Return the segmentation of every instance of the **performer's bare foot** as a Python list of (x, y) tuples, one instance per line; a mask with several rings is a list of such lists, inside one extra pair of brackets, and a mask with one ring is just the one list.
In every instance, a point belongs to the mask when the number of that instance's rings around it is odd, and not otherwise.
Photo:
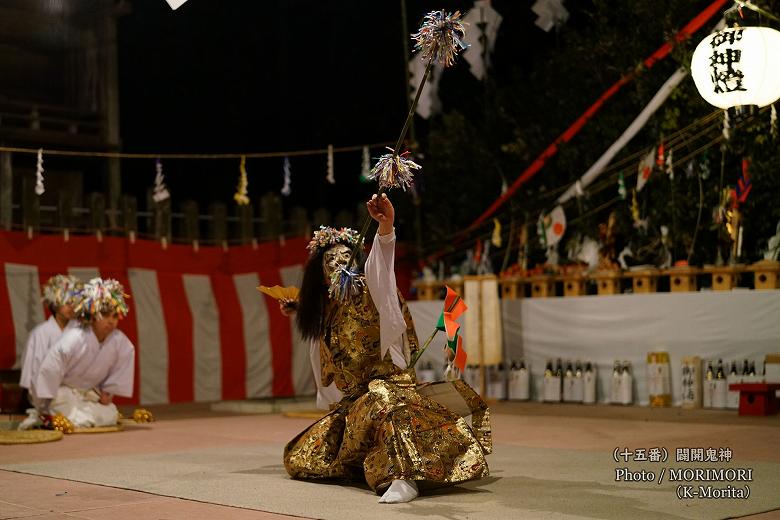
[(393, 480), (389, 487), (379, 500), (379, 503), (401, 503), (410, 502), (418, 496), (418, 489), (415, 481), (411, 480)]

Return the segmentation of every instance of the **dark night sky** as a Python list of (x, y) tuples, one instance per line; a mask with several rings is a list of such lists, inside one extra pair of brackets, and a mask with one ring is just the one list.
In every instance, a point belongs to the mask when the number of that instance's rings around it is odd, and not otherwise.
[[(118, 20), (122, 150), (129, 152), (224, 152), (296, 150), (395, 141), (406, 115), (400, 0), (262, 0), (190, 0), (174, 12), (163, 0), (133, 0), (131, 13)], [(293, 195), (285, 205), (301, 204), (310, 209), (320, 206), (353, 208), (369, 188), (359, 185), (360, 151), (335, 155), (336, 187), (325, 184), (325, 156), (292, 159)], [(163, 161), (166, 175), (175, 206), (189, 196), (201, 200), (202, 206), (215, 199), (231, 202), (238, 174), (238, 161)], [(518, 46), (527, 35), (544, 36), (533, 24), (532, 1), (493, 1), (494, 7), (505, 17), (499, 43)], [(282, 159), (249, 159), (250, 196), (257, 197), (269, 189), (278, 190), (282, 184)], [(142, 193), (154, 177), (154, 161), (123, 161), (124, 190)], [(407, 0), (408, 30), (415, 31), (425, 13), (436, 8), (467, 11), (474, 2)], [(383, 149), (374, 147), (372, 157), (378, 156)]]

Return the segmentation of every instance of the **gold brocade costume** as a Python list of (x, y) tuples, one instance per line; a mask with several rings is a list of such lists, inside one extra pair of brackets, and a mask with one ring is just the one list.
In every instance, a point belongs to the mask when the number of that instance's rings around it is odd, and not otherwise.
[[(349, 305), (328, 304), (324, 337), (319, 341), (323, 387), (333, 382), (345, 396), (329, 413), (290, 441), (284, 451), (285, 468), (292, 477), (306, 479), (342, 479), (365, 480), (373, 490), (381, 490), (396, 479), (413, 480), (435, 485), (452, 484), (487, 476), (489, 471), (485, 458), (492, 450), (488, 407), (483, 400), (461, 380), (452, 384), (472, 412), (471, 425), (462, 417), (435, 401), (417, 392), (415, 369), (403, 370), (392, 363), (389, 353), (380, 360), (379, 315), (368, 292), (365, 288), (361, 296)], [(409, 355), (417, 352), (419, 347), (410, 313), (405, 303), (400, 300), (407, 329)]]

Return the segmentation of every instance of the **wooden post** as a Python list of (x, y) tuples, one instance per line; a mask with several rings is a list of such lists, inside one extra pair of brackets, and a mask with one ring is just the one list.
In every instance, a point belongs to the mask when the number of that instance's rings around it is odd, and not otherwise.
[(71, 230), (74, 226), (73, 198), (71, 192), (67, 191), (62, 191), (58, 193), (58, 226), (64, 230)]
[(556, 296), (554, 277), (549, 275), (540, 275), (529, 277), (528, 279), (531, 286), (531, 298), (546, 297), (552, 297)]
[(106, 213), (106, 201), (105, 196), (101, 193), (94, 192), (89, 194), (89, 200), (91, 224), (92, 229), (97, 233), (101, 234), (105, 231)]
[(252, 205), (249, 204), (245, 205), (237, 205), (236, 210), (237, 216), (239, 220), (239, 236), (241, 244), (250, 244), (255, 237), (253, 221), (253, 209)]
[(283, 232), (282, 227), (282, 201), (280, 196), (275, 192), (268, 192), (261, 197), (260, 201), (261, 209), (260, 207), (261, 230), (260, 235), (263, 240), (271, 240), (276, 239), (281, 236)]
[(154, 232), (155, 238), (159, 240), (165, 238), (169, 243), (171, 239), (171, 201), (169, 197), (168, 199), (155, 203), (153, 207), (154, 215)]
[(368, 217), (368, 210), (364, 201), (357, 204), (356, 209), (356, 218), (355, 222), (364, 222)]
[(591, 277), (597, 282), (598, 288), (598, 295), (613, 295), (620, 294), (621, 290), (621, 271), (596, 271)]
[[(103, 118), (103, 137), (113, 149), (119, 149), (121, 141), (120, 134), (120, 118), (118, 56), (117, 35), (117, 21), (113, 14), (106, 14), (101, 17), (98, 28), (98, 37), (90, 40), (91, 49), (97, 52), (99, 63), (98, 70), (99, 78), (97, 82), (98, 86)], [(113, 210), (118, 207), (121, 190), (121, 167), (119, 158), (108, 158), (107, 163), (107, 183), (106, 190), (108, 198), (108, 207)], [(170, 239), (170, 223), (169, 221), (166, 236)], [(171, 206), (168, 206), (168, 214)]]
[(223, 244), (227, 242), (227, 209), (224, 203), (217, 202), (211, 204), (209, 212), (212, 216), (209, 226), (209, 237), (218, 245)]
[(181, 205), (181, 209), (183, 216), (180, 232), (181, 235), (184, 240), (194, 243), (198, 241), (200, 237), (200, 232), (198, 208), (197, 202), (193, 200), (186, 200)]
[(706, 267), (704, 271), (711, 273), (712, 279), (712, 291), (729, 291), (737, 286), (737, 276), (744, 266), (738, 265), (734, 265), (732, 266), (722, 266)]
[(124, 195), (121, 199), (121, 212), (122, 210), (121, 226), (128, 236), (134, 236), (138, 230), (137, 207), (137, 200), (134, 196)]
[[(22, 224), (25, 231), (31, 229), (36, 233), (40, 227), (40, 219), (39, 198), (34, 190), (36, 182), (34, 170), (26, 173), (22, 176)], [(60, 200), (62, 200), (64, 193), (60, 191)], [(72, 201), (69, 209), (72, 209)], [(68, 196), (68, 201), (72, 200)]]
[(319, 229), (320, 226), (333, 226), (333, 224), (330, 211), (325, 208), (317, 208), (314, 212), (313, 216), (313, 220), (314, 230)]
[(697, 292), (697, 282), (696, 275), (699, 273), (697, 268), (686, 266), (680, 267), (671, 267), (664, 272), (669, 275), (670, 292)]
[(342, 210), (336, 214), (335, 223), (335, 227), (339, 228), (346, 227), (355, 228), (356, 226), (353, 215), (350, 211)]
[(780, 262), (773, 260), (761, 260), (751, 265), (749, 270), (754, 271), (755, 275), (754, 286), (755, 290), (767, 290), (780, 288)]
[(522, 283), (520, 277), (514, 276), (507, 277), (504, 277), (499, 280), (499, 283), (502, 299), (517, 299), (523, 297), (522, 288)]
[(657, 282), (657, 278), (660, 272), (656, 269), (646, 269), (639, 271), (632, 271), (628, 273), (632, 280), (632, 285), (633, 293), (640, 294), (652, 293), (656, 292)]
[(568, 274), (562, 277), (564, 297), (571, 297), (586, 295), (585, 278), (582, 273), (577, 273), (573, 274)]
[(418, 300), (434, 300), (438, 299), (441, 288), (441, 283), (422, 280), (418, 280), (412, 283), (417, 291), (417, 296)]
[(13, 215), (12, 207), (13, 203), (13, 179), (12, 156), (12, 152), (0, 152), (0, 229), (8, 230), (12, 229)]
[(153, 198), (153, 188), (149, 187), (147, 190), (146, 204), (147, 212), (150, 216), (145, 217), (145, 225), (143, 226), (144, 230), (147, 234), (151, 234), (153, 232), (155, 223), (154, 220), (154, 208), (156, 203)]
[(291, 229), (290, 231), (293, 236), (304, 237), (308, 238), (311, 234), (311, 230), (306, 209), (300, 206), (292, 207), (291, 214)]

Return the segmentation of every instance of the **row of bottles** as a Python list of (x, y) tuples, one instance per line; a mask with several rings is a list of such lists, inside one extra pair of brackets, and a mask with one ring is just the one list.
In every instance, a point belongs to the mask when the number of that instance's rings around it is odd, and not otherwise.
[(551, 360), (547, 361), (545, 369), (542, 390), (543, 396), (542, 400), (546, 402), (564, 402), (593, 404), (596, 400), (596, 380), (597, 376), (595, 366), (590, 361), (583, 364), (578, 360), (574, 362), (567, 360), (565, 369), (560, 359), (556, 359), (555, 369)]
[(732, 360), (729, 365), (724, 365), (722, 359), (707, 361), (702, 388), (702, 407), (707, 408), (723, 409), (724, 408), (735, 409), (739, 408), (739, 391), (729, 391), (728, 385), (743, 382), (753, 382), (762, 380), (762, 374), (757, 374), (755, 361), (744, 359), (741, 364), (741, 370), (738, 369), (739, 365), (736, 360)]
[[(739, 405), (739, 392), (727, 390), (731, 383), (763, 381), (763, 368), (757, 369), (755, 360), (732, 360), (724, 363), (722, 359), (703, 360), (698, 357), (684, 357), (682, 361), (682, 408), (723, 408), (737, 409)], [(597, 369), (595, 363), (559, 359), (555, 360), (547, 359), (539, 399), (544, 402), (595, 403), (597, 399)], [(499, 364), (484, 367), (486, 398), (498, 400), (527, 400), (531, 398), (531, 367), (523, 360), (513, 361), (509, 365)], [(650, 352), (647, 357), (647, 390), (650, 406), (671, 406), (671, 367), (669, 354), (665, 352)], [(606, 401), (612, 404), (631, 405), (635, 400), (634, 370), (631, 363), (625, 360), (615, 360)], [(446, 364), (438, 374), (432, 363), (428, 362), (417, 368), (418, 382), (432, 382), (444, 380)], [(481, 367), (469, 364), (462, 376), (465, 382), (477, 391), (481, 391)]]
[[(486, 397), (490, 399), (503, 400), (507, 399), (514, 400), (528, 400), (530, 396), (530, 369), (523, 360), (519, 362), (512, 361), (508, 373), (503, 364), (485, 366), (486, 388)], [(467, 365), (463, 378), (465, 382), (479, 392), (481, 385), (481, 367), (474, 365)]]
[(508, 380), (508, 399), (513, 400), (526, 400), (530, 399), (530, 367), (527, 367), (523, 359), (519, 363), (514, 361), (511, 362)]
[(729, 385), (744, 382), (757, 382), (763, 380), (763, 375), (757, 373), (755, 361), (746, 359), (741, 362), (734, 360), (724, 363), (722, 359), (712, 359), (703, 361), (698, 357), (687, 357), (682, 359), (682, 408), (692, 408), (739, 409), (739, 392), (729, 390)]
[[(486, 388), (486, 397), (490, 399), (503, 400), (507, 399), (514, 400), (528, 400), (530, 396), (530, 371), (523, 360), (518, 362), (512, 361), (509, 372), (505, 372), (505, 364), (485, 366)], [(416, 371), (418, 383), (434, 382), (443, 380), (447, 370), (447, 364), (443, 367), (441, 373), (437, 373), (435, 367), (431, 362), (423, 363)], [(481, 388), (481, 368), (476, 365), (467, 365), (466, 369), (462, 375), (463, 380), (470, 386), (479, 392)]]

